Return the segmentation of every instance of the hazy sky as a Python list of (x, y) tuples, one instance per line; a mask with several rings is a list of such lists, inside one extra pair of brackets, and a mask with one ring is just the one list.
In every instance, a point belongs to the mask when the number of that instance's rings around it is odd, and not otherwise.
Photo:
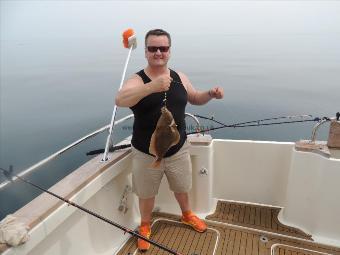
[[(1, 1), (1, 40), (28, 40), (35, 38), (74, 37), (120, 37), (121, 31), (129, 27), (134, 28), (138, 36), (143, 37), (147, 30), (158, 27), (168, 30), (175, 36), (187, 33), (213, 35), (219, 34), (266, 33), (327, 33), (331, 31), (335, 33), (340, 33), (340, 1), (43, 1), (26, 1)], [(212, 38), (212, 42), (217, 43), (219, 38)]]

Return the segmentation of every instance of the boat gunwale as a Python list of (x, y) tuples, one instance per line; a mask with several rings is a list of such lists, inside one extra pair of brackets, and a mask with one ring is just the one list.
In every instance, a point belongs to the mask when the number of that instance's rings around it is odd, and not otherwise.
[[(93, 158), (62, 179), (50, 188), (48, 190), (66, 199), (70, 199), (74, 196), (93, 180), (112, 166), (130, 154), (131, 148), (120, 150), (109, 154), (109, 160), (105, 162), (101, 162), (101, 154)], [(19, 221), (27, 226), (31, 230), (48, 217), (65, 203), (62, 201), (46, 193), (42, 193), (24, 206), (12, 214), (19, 220)], [(5, 244), (0, 244), (0, 251), (3, 252), (12, 247)]]

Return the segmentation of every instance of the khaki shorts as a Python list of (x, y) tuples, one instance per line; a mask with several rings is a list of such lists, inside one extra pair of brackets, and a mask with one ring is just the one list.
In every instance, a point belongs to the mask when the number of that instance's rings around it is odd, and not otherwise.
[(162, 161), (160, 170), (150, 169), (149, 167), (155, 159), (153, 156), (143, 153), (132, 146), (132, 154), (133, 158), (132, 163), (132, 188), (138, 197), (144, 199), (150, 198), (156, 196), (164, 173), (166, 175), (170, 188), (173, 192), (180, 193), (188, 192), (191, 188), (192, 184), (192, 168), (189, 150), (189, 143), (186, 141), (180, 150), (172, 156), (164, 158)]

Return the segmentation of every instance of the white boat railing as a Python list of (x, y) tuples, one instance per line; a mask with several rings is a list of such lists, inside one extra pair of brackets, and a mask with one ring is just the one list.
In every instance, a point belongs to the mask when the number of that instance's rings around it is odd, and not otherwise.
[[(62, 154), (70, 149), (86, 140), (95, 136), (109, 129), (110, 128), (110, 124), (107, 125), (99, 129), (88, 134), (67, 146), (58, 151), (44, 159), (33, 165), (24, 170), (18, 174), (17, 175), (17, 176), (22, 177), (35, 170), (42, 166), (48, 162)], [(114, 126), (121, 123), (134, 117), (134, 116), (135, 115), (131, 114), (129, 115), (124, 117), (114, 122)], [(186, 116), (193, 118), (193, 119), (196, 123), (198, 128), (200, 127), (200, 124), (198, 120), (194, 115), (189, 113), (185, 113)], [(7, 180), (7, 181), (2, 182), (0, 185), (0, 190), (6, 187), (11, 182)], [(14, 181), (18, 179), (18, 177), (13, 176), (12, 181)]]
[(315, 143), (317, 130), (318, 130), (321, 125), (329, 121), (334, 120), (336, 119), (334, 118), (330, 118), (332, 119), (326, 118), (322, 119), (318, 122), (318, 123), (314, 125), (312, 132), (311, 139), (311, 143)]

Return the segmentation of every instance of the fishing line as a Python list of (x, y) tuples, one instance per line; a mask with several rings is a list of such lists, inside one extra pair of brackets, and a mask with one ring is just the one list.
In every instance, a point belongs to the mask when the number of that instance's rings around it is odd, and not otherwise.
[(126, 233), (132, 234), (131, 235), (139, 238), (151, 244), (172, 254), (177, 255), (181, 255), (181, 254), (154, 241), (146, 238), (136, 232), (121, 225), (98, 214), (75, 203), (56, 194), (28, 180), (17, 175), (13, 174), (13, 169), (11, 165), (9, 170), (6, 170), (0, 167), (0, 169), (8, 180), (12, 182), (12, 178), (15, 177), (22, 181), (23, 182), (32, 186), (38, 189), (43, 192), (47, 193), (54, 197), (55, 197), (60, 200), (87, 213), (111, 225), (124, 231), (124, 235)]

